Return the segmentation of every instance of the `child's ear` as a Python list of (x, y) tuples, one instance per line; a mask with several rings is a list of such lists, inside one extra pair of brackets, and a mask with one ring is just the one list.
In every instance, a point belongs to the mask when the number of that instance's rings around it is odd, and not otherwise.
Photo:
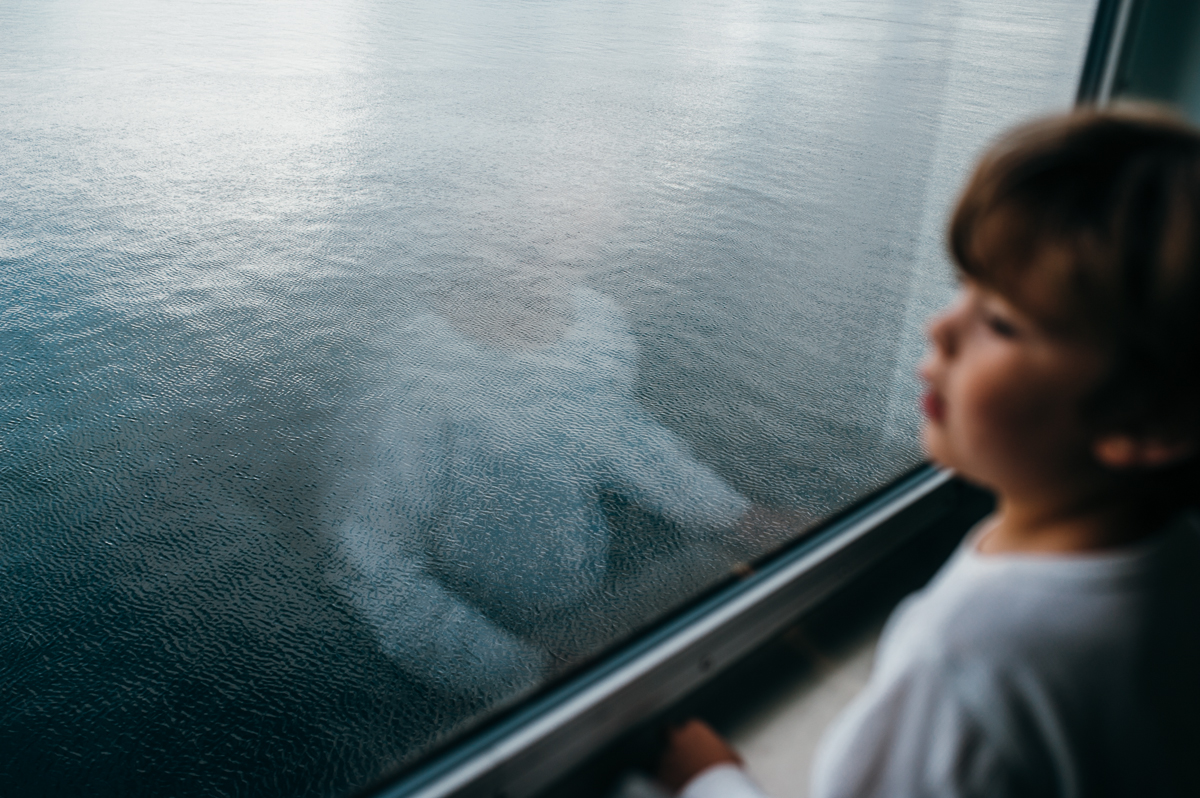
[(1196, 448), (1193, 440), (1185, 437), (1171, 437), (1148, 435), (1136, 435), (1124, 433), (1110, 433), (1099, 437), (1093, 442), (1092, 449), (1093, 456), (1103, 466), (1114, 469), (1151, 469), (1167, 466), (1181, 461), (1192, 455)]

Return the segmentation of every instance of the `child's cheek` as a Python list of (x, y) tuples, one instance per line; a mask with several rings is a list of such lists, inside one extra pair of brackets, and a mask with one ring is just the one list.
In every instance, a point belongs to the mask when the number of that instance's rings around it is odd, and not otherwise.
[(981, 398), (977, 410), (979, 446), (986, 447), (1009, 466), (1033, 466), (1036, 459), (1044, 457), (1059, 447), (1064, 429), (1064, 422), (1058, 397), (1034, 382), (1015, 380), (1003, 385), (998, 385)]
[(1012, 399), (1005, 395), (1004, 384), (998, 385), (984, 373), (965, 374), (963, 380), (950, 387), (944, 422), (930, 430), (930, 447), (955, 462), (947, 464), (965, 472), (976, 472), (979, 477), (991, 470), (995, 459), (1004, 456), (1004, 451), (1011, 443), (1011, 428), (1017, 414)]

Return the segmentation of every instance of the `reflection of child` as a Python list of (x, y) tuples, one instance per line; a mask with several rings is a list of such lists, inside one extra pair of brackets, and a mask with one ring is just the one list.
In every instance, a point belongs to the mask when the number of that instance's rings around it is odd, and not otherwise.
[[(608, 298), (586, 287), (569, 288), (570, 321), (556, 338), (534, 346), (500, 349), (460, 332), (459, 326), (431, 313), (413, 320), (420, 383), (408, 386), (401, 411), (432, 425), (429, 436), (419, 442), (415, 462), (396, 487), (441, 579), (505, 626), (527, 637), (550, 641), (565, 634), (574, 638), (588, 631), (571, 611), (603, 588), (611, 533), (600, 499), (607, 493), (619, 496), (701, 538), (732, 534), (750, 503), (692, 455), (686, 444), (643, 410), (636, 399), (637, 345), (620, 308)], [(568, 649), (587, 644), (558, 640)]]
[[(1186, 508), (1200, 499), (1200, 134), (1155, 111), (1078, 112), (1019, 128), (984, 157), (959, 203), (951, 227), (951, 247), (964, 279), (959, 301), (930, 325), (933, 350), (921, 369), (927, 387), (923, 443), (932, 460), (997, 493), (998, 511), (978, 526), (930, 586), (900, 606), (887, 625), (869, 685), (825, 734), (812, 775), (813, 796), (1200, 796), (1200, 526)], [(689, 798), (761, 795), (736, 766), (737, 755), (698, 720), (674, 731), (660, 777)]]
[[(637, 346), (621, 311), (610, 299), (585, 287), (565, 288), (565, 322), (540, 326), (509, 308), (473, 307), (414, 317), (405, 328), (393, 404), (378, 431), (378, 449), (354, 517), (342, 524), (337, 541), (340, 569), (331, 569), (331, 578), (376, 631), (383, 648), (417, 674), (490, 699), (509, 696), (543, 678), (551, 660), (592, 650), (635, 621), (621, 615), (647, 611), (635, 601), (599, 614), (592, 605), (603, 602), (611, 534), (602, 502), (604, 495), (616, 495), (676, 525), (696, 541), (725, 539), (758, 517), (748, 501), (692, 455), (685, 443), (643, 411), (636, 400)], [(724, 563), (698, 557), (680, 569), (720, 574)], [(652, 579), (672, 584), (689, 578), (656, 561)]]

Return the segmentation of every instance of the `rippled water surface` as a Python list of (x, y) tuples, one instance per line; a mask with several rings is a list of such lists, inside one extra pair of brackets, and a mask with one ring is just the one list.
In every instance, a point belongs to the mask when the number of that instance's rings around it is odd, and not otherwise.
[(940, 238), (946, 207), (977, 147), (1013, 120), (1069, 103), (1094, 7), (1087, 0), (562, 2), (532, 0), (256, 2), (0, 0), (0, 667), (0, 781), (21, 795), (344, 795), (372, 783), (653, 622), (729, 573), (918, 463), (911, 369), (921, 349), (921, 321), (948, 291)]

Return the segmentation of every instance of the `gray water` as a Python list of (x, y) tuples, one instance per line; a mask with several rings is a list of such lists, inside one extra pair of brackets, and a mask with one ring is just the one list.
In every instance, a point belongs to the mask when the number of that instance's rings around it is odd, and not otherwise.
[(384, 777), (588, 661), (725, 579), (735, 564), (763, 555), (919, 463), (912, 400), (923, 319), (951, 290), (940, 244), (946, 209), (977, 149), (1012, 121), (1069, 104), (1094, 8), (1089, 0), (615, 2), (108, 2), (3, 0), (0, 4), (0, 513), (0, 782), (21, 795), (346, 794)]

